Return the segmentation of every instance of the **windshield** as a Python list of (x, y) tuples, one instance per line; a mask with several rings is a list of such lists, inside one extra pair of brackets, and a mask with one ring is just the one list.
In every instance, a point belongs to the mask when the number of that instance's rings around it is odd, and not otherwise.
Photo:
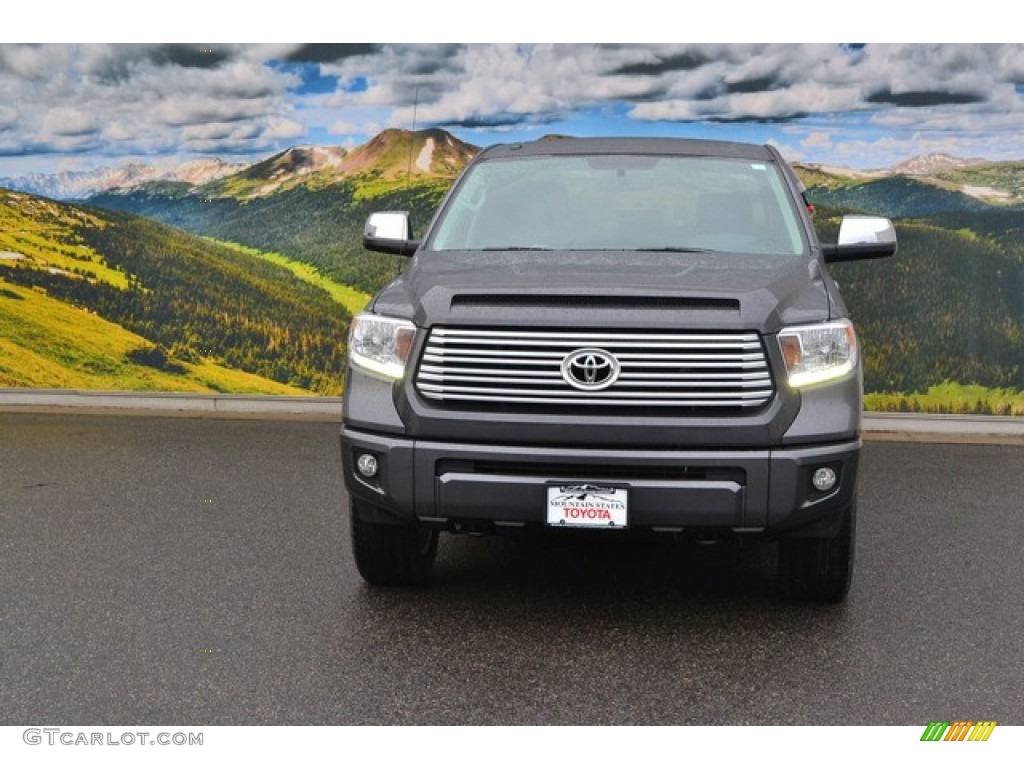
[(748, 160), (700, 157), (633, 155), (591, 155), (487, 160), (472, 167), (446, 207), (428, 246), (430, 250), (620, 250), (720, 252), (796, 256), (806, 251), (798, 222), (776, 165)]

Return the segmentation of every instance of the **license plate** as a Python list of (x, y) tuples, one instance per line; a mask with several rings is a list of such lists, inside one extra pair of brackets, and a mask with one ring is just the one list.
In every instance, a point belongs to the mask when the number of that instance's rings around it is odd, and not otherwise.
[(610, 528), (623, 528), (627, 526), (628, 518), (628, 489), (621, 487), (611, 487), (592, 484), (569, 484), (565, 485), (549, 485), (547, 491), (547, 523), (552, 526), (567, 527)]

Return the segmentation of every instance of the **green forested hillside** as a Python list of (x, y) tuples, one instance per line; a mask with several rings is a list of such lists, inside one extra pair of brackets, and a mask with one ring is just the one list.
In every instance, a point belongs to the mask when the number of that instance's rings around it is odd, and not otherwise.
[(231, 248), (245, 254), (283, 267), (300, 279), (324, 290), (339, 304), (346, 308), (353, 316), (364, 309), (372, 298), (369, 294), (327, 278), (312, 266), (304, 262), (289, 258), (279, 253), (270, 251), (262, 251), (235, 243), (214, 240), (214, 242)]
[[(824, 242), (833, 239), (839, 212), (872, 212), (894, 218), (900, 238), (899, 255), (888, 261), (836, 265), (832, 267), (864, 341), (867, 390), (877, 392), (922, 392), (945, 382), (1024, 390), (1024, 210), (1007, 206), (995, 206), (940, 185), (899, 176), (867, 180), (835, 177), (817, 169), (805, 178), (809, 200), (820, 208), (817, 218)], [(94, 199), (97, 204), (136, 211), (199, 233), (283, 254), (310, 264), (330, 278), (372, 293), (395, 274), (400, 260), (363, 251), (359, 242), (366, 215), (375, 210), (411, 210), (417, 234), (427, 225), (450, 180), (444, 178), (384, 180), (369, 166), (365, 173), (328, 184), (298, 185), (265, 196), (244, 198), (152, 189)]]
[[(977, 233), (968, 229), (952, 230), (926, 221), (896, 220), (900, 251), (892, 259), (831, 265), (830, 271), (839, 283), (863, 343), (865, 358), (865, 386), (868, 391), (918, 392), (947, 381), (991, 387), (1024, 389), (1024, 259), (1020, 250), (994, 236)], [(823, 240), (834, 239), (838, 212), (825, 208), (817, 213), (820, 234)]]
[(381, 210), (410, 210), (415, 232), (423, 231), (452, 181), (479, 149), (439, 129), (412, 131), (389, 129), (349, 152), (337, 147), (295, 147), (198, 189), (161, 183), (128, 192), (103, 194), (89, 199), (93, 205), (136, 213), (196, 233), (283, 255), (314, 266), (322, 276), (372, 294), (395, 276), (401, 260), (366, 253), (361, 246), (362, 229), (369, 213)]
[(889, 177), (862, 182), (847, 182), (840, 184), (831, 184), (819, 175), (808, 175), (804, 182), (808, 187), (808, 197), (818, 204), (882, 215), (892, 218), (917, 218), (953, 212), (984, 211), (992, 208), (986, 203), (957, 191), (941, 188), (932, 184), (901, 176)]
[(244, 200), (231, 197), (210, 198), (199, 194), (167, 196), (140, 191), (127, 194), (98, 196), (90, 201), (94, 205), (137, 213), (188, 231), (242, 244), (265, 251), (275, 251), (310, 264), (330, 279), (372, 294), (394, 276), (398, 265), (394, 259), (364, 251), (361, 245), (362, 228), (369, 213), (379, 210), (410, 210), (415, 231), (422, 232), (447, 189), (448, 182), (432, 180), (409, 186), (390, 184), (373, 196), (364, 195), (358, 182), (347, 181), (323, 188), (296, 187), (276, 194)]
[(31, 295), (9, 289), (3, 296), (16, 310), (31, 306), (24, 299), (38, 294), (90, 313), (139, 337), (144, 343), (124, 354), (130, 364), (187, 378), (191, 366), (212, 363), (269, 380), (264, 391), (281, 391), (280, 385), (322, 394), (340, 393), (349, 313), (323, 289), (298, 279), (285, 268), (130, 214), (77, 207), (4, 191), (0, 197), (0, 278), (7, 284), (35, 290)]
[(159, 357), (152, 342), (88, 311), (48, 296), (43, 291), (9, 283), (4, 279), (5, 271), (0, 271), (0, 387), (23, 387), (47, 389), (70, 389), (248, 393), (294, 395), (310, 394), (304, 390), (228, 367), (210, 358), (197, 358), (190, 362)]
[[(1024, 210), (1016, 206), (987, 204), (970, 196), (924, 181), (898, 176), (862, 182), (816, 172), (802, 172), (809, 200), (818, 207), (817, 223), (822, 241), (834, 240), (839, 213), (872, 213), (893, 218), (900, 242), (898, 255), (887, 261), (832, 265), (831, 271), (840, 284), (862, 338), (865, 357), (865, 385), (868, 392), (908, 394), (868, 401), (874, 407), (937, 410), (963, 410), (969, 399), (972, 411), (1017, 412), (1020, 398), (1012, 393), (1024, 391)], [(1019, 164), (1000, 164), (945, 173), (938, 181), (986, 183), (1016, 195), (1012, 182), (1019, 177)], [(988, 388), (989, 396), (980, 398), (978, 388)]]

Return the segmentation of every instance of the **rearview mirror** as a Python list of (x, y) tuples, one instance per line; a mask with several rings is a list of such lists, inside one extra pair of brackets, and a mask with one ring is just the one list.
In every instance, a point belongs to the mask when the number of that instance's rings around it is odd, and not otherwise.
[(363, 245), (367, 250), (410, 256), (415, 253), (420, 244), (418, 240), (413, 240), (411, 224), (408, 212), (403, 211), (373, 212), (368, 218), (364, 228), (363, 237)]
[(842, 217), (836, 244), (823, 245), (823, 254), (827, 263), (889, 257), (897, 252), (897, 239), (895, 229), (888, 218), (858, 215), (851, 215)]

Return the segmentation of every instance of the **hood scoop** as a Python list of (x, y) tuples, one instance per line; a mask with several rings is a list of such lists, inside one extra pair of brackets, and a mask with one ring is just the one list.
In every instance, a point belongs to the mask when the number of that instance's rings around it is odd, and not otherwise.
[(490, 309), (525, 308), (557, 311), (567, 309), (620, 310), (712, 311), (739, 313), (740, 309), (740, 300), (732, 298), (662, 296), (602, 295), (496, 294), (459, 294), (452, 296), (450, 305), (453, 312), (464, 310), (471, 312)]
[(468, 293), (454, 292), (448, 294), (448, 310), (443, 313), (447, 322), (458, 325), (496, 324), (502, 326), (586, 327), (625, 328), (737, 327), (741, 320), (742, 305), (740, 298), (696, 296), (553, 292), (523, 294), (498, 291), (493, 293), (475, 292)]

